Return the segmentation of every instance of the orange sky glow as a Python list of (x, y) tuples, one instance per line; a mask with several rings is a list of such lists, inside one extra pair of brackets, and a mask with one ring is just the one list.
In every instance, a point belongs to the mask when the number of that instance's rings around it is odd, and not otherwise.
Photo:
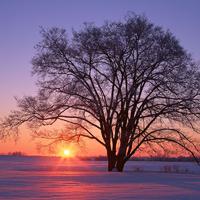
[(23, 134), (15, 141), (11, 139), (10, 139), (6, 141), (0, 141), (0, 146), (1, 146), (0, 150), (0, 154), (5, 154), (15, 152), (21, 152), (27, 155), (50, 155), (63, 156), (63, 153), (64, 149), (69, 149), (75, 158), (75, 156), (98, 156), (105, 155), (105, 151), (103, 147), (95, 142), (96, 141), (87, 140), (83, 141), (80, 145), (80, 147), (77, 143), (77, 145), (72, 144), (58, 145), (53, 153), (48, 151), (47, 149), (43, 149), (38, 151), (37, 146), (39, 140), (34, 139), (29, 135), (29, 131), (27, 131), (28, 133), (27, 134)]

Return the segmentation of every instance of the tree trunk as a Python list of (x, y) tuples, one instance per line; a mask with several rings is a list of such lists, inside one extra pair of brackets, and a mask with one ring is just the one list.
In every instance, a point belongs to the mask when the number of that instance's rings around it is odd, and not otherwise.
[(125, 163), (124, 158), (123, 156), (119, 156), (117, 157), (116, 168), (118, 172), (123, 172), (124, 167)]
[(111, 151), (112, 152), (107, 152), (108, 164), (108, 171), (112, 171), (115, 167), (116, 163), (116, 157), (115, 153)]
[(126, 163), (125, 159), (126, 153), (126, 142), (121, 142), (120, 148), (119, 149), (118, 154), (116, 158), (116, 168), (118, 172), (123, 172), (125, 161)]

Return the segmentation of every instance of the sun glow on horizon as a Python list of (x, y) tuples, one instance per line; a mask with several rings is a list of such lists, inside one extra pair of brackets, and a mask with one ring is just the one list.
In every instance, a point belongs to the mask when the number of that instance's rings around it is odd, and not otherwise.
[(71, 153), (69, 149), (64, 149), (63, 154), (68, 157), (68, 155), (69, 157)]
[(71, 150), (73, 149), (65, 148), (61, 150), (60, 155), (61, 157), (66, 158), (71, 158), (75, 157), (74, 151)]

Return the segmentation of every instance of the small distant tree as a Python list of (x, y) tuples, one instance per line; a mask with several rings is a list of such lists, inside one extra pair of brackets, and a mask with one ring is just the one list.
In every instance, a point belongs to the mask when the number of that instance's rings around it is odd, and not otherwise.
[(199, 152), (197, 136), (192, 141), (193, 134), (199, 132), (196, 125), (199, 121), (200, 113), (200, 76), (199, 69), (190, 56), (180, 45), (177, 39), (168, 31), (154, 25), (144, 16), (130, 15), (122, 22), (108, 22), (100, 27), (90, 24), (85, 24), (82, 30), (73, 32), (72, 38), (68, 40), (64, 29), (53, 28), (41, 31), (42, 39), (36, 47), (36, 54), (32, 60), (33, 68), (33, 74), (38, 75), (39, 94), (34, 97), (26, 96), (18, 100), (19, 110), (11, 113), (1, 124), (1, 136), (16, 132), (19, 126), (27, 122), (32, 126), (38, 127), (53, 124), (57, 121), (63, 121), (75, 131), (63, 132), (52, 135), (48, 133), (35, 133), (41, 137), (51, 139), (56, 141), (78, 139), (84, 137), (95, 140), (105, 148), (107, 155), (109, 172), (115, 168), (122, 172), (125, 164), (141, 147), (147, 146), (157, 151), (169, 146), (164, 143), (171, 143), (179, 146), (191, 154), (195, 159)]

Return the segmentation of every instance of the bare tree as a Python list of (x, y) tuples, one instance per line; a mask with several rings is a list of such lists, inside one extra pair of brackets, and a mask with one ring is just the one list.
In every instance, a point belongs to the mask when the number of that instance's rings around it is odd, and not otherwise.
[(64, 29), (54, 28), (41, 31), (42, 40), (36, 47), (37, 52), (32, 61), (34, 74), (38, 76), (39, 91), (37, 97), (24, 97), (18, 100), (19, 111), (12, 112), (1, 124), (1, 136), (16, 132), (20, 125), (27, 122), (32, 126), (39, 126), (50, 125), (60, 120), (72, 125), (76, 131), (54, 135), (37, 133), (38, 135), (55, 140), (70, 140), (84, 137), (95, 140), (106, 148), (109, 172), (115, 168), (119, 171), (123, 171), (124, 165), (143, 145), (147, 145), (153, 149), (166, 148), (165, 142), (172, 143), (179, 146), (191, 154), (195, 159), (198, 154), (199, 149), (192, 137), (195, 133), (199, 133), (197, 125), (200, 115), (200, 74), (197, 66), (186, 51), (182, 48), (177, 40), (169, 31), (165, 31), (160, 27), (154, 25), (143, 16), (131, 15), (122, 22), (108, 22), (100, 27), (87, 23), (82, 30), (73, 32), (72, 40), (68, 40)]

